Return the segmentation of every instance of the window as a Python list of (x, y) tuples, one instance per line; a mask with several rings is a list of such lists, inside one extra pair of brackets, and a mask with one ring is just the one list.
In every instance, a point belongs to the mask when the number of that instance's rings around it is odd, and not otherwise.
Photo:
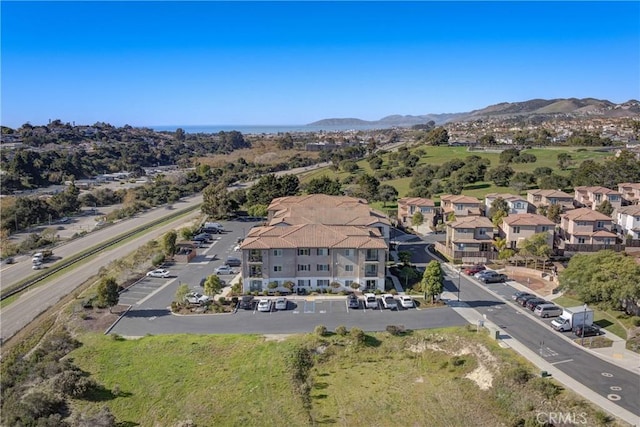
[(579, 238), (578, 239), (578, 244), (584, 244), (585, 242), (585, 238), (581, 237)]
[(421, 213), (429, 213), (431, 212), (431, 208), (429, 207), (421, 207), (420, 209)]
[(299, 271), (310, 271), (310, 265), (298, 264), (297, 269)]
[(366, 252), (365, 259), (368, 261), (377, 261), (378, 259), (378, 253), (377, 249), (367, 249)]
[(516, 249), (517, 245), (517, 242), (515, 241), (511, 241), (510, 244), (510, 248), (512, 249)]
[(306, 287), (310, 286), (311, 282), (311, 281), (307, 279), (305, 280), (298, 280), (297, 282), (297, 286), (302, 287)]
[(320, 287), (328, 287), (329, 285), (329, 280), (327, 279), (319, 279), (321, 280), (317, 280), (317, 286)]
[(516, 202), (515, 205), (515, 209), (521, 209), (523, 208), (523, 204), (520, 202)]
[(250, 291), (262, 291), (262, 281), (260, 280), (254, 280), (250, 281)]
[(317, 271), (324, 271), (328, 272), (329, 270), (329, 264), (317, 264)]
[(281, 249), (274, 249), (273, 252), (273, 256), (278, 257), (284, 256), (283, 255), (283, 250)]
[(478, 229), (478, 233), (481, 237), (482, 236), (486, 235), (486, 230), (484, 228), (480, 228)]
[(301, 256), (309, 256), (310, 254), (310, 249), (308, 248), (302, 248), (298, 249), (298, 255)]
[(366, 277), (370, 277), (377, 276), (377, 265), (375, 264), (368, 264), (370, 265), (365, 265), (365, 275)]
[(328, 254), (328, 249), (326, 248), (317, 248), (316, 251), (317, 256), (327, 256)]
[(481, 251), (485, 252), (489, 250), (489, 247), (487, 243), (481, 243), (479, 249)]
[(596, 228), (599, 229), (603, 228), (604, 226), (604, 222), (602, 221), (597, 221), (596, 224)]
[(353, 272), (354, 270), (354, 266), (352, 264), (348, 264), (344, 266), (345, 270), (345, 272)]
[(282, 270), (282, 266), (280, 265), (274, 265), (273, 270), (275, 272), (281, 272)]
[(366, 283), (366, 289), (369, 290), (373, 290), (377, 288), (377, 280), (367, 280)]
[(546, 226), (542, 226), (541, 229), (542, 232), (544, 232), (548, 231), (548, 227)]
[(464, 205), (460, 204), (456, 204), (455, 206), (455, 210), (458, 211), (460, 211), (464, 209)]
[(520, 233), (520, 228), (519, 226), (516, 226), (512, 227), (513, 231), (511, 232), (516, 233)]
[(351, 288), (351, 286), (353, 282), (353, 280), (345, 280), (345, 287), (347, 287)]
[(355, 252), (355, 249), (346, 249), (345, 252), (345, 256), (350, 257), (354, 256)]

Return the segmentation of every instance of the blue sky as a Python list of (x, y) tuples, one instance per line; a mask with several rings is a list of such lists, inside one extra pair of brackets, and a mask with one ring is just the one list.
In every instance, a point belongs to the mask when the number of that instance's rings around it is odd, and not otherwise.
[(441, 2), (55, 2), (1, 2), (1, 121), (4, 126), (18, 127), (24, 123), (45, 124), (51, 119), (90, 125), (101, 120), (119, 126), (235, 124), (276, 125), (304, 124), (324, 118), (347, 117), (375, 120), (391, 114), (420, 114), (468, 111), (501, 102), (516, 102), (535, 98), (590, 97), (620, 102), (640, 98), (640, 2)]

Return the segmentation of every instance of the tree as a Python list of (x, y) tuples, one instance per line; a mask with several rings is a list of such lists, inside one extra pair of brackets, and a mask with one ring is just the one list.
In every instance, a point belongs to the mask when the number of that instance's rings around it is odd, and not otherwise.
[(176, 247), (177, 235), (176, 231), (172, 230), (163, 236), (163, 247), (165, 254), (169, 257), (173, 257), (176, 251)]
[(208, 276), (204, 283), (204, 293), (209, 296), (213, 296), (221, 291), (222, 287), (222, 283), (220, 279), (217, 274), (213, 274)]
[(552, 247), (548, 243), (549, 234), (546, 232), (540, 232), (542, 233), (537, 233), (521, 242), (520, 253), (526, 257), (528, 256), (534, 258), (535, 262), (535, 268), (537, 268), (537, 263), (538, 259), (547, 260), (552, 252)]
[(557, 156), (557, 161), (558, 167), (562, 170), (566, 170), (572, 163), (572, 157), (570, 154), (566, 153), (559, 153)]
[(508, 215), (509, 210), (509, 206), (507, 202), (501, 197), (497, 197), (491, 204), (489, 211), (489, 218), (493, 221), (494, 226), (498, 227), (502, 223), (502, 219)]
[(428, 264), (423, 274), (423, 277), (421, 281), (421, 287), (425, 300), (428, 294), (431, 298), (431, 302), (435, 302), (435, 298), (443, 292), (444, 288), (444, 277), (440, 263), (434, 260)]
[(202, 212), (214, 219), (226, 219), (229, 215), (231, 211), (232, 203), (227, 190), (225, 186), (220, 184), (209, 184), (203, 191), (203, 202), (201, 208)]
[(392, 202), (396, 200), (398, 196), (398, 192), (396, 188), (388, 184), (383, 184), (378, 187), (378, 199), (383, 201), (383, 207), (386, 207), (387, 202)]
[(368, 159), (368, 162), (370, 166), (373, 170), (376, 170), (381, 168), (383, 164), (383, 159), (376, 155)]
[(548, 207), (546, 213), (547, 218), (556, 223), (560, 223), (562, 211), (562, 206), (558, 204), (555, 204)]
[(405, 288), (408, 288), (408, 283), (409, 279), (413, 279), (419, 276), (418, 275), (418, 274), (412, 266), (408, 265), (404, 265), (400, 271), (399, 273), (402, 279), (403, 277), (405, 281)]
[(514, 148), (510, 148), (505, 150), (501, 152), (499, 158), (499, 162), (502, 163), (506, 164), (510, 163), (515, 160), (514, 159), (520, 155), (520, 150)]
[(412, 257), (412, 253), (409, 251), (399, 251), (398, 254), (398, 259), (402, 264), (406, 265), (410, 265), (410, 262)]
[(110, 278), (103, 278), (99, 284), (97, 290), (97, 303), (99, 307), (109, 307), (110, 313), (112, 307), (118, 304), (119, 299), (118, 284), (114, 278), (108, 277)]
[(601, 204), (596, 207), (596, 211), (597, 211), (605, 215), (611, 216), (614, 210), (614, 209), (609, 200), (604, 200)]
[(426, 136), (426, 142), (432, 145), (437, 145), (446, 144), (449, 140), (449, 135), (447, 130), (443, 127), (438, 127), (429, 131)]
[(599, 303), (608, 308), (619, 309), (630, 311), (631, 307), (640, 301), (640, 286), (637, 281), (640, 276), (640, 267), (631, 256), (609, 250), (588, 254), (577, 254), (572, 257), (567, 267), (558, 275), (562, 290), (574, 292), (583, 302), (591, 304)]
[(176, 291), (175, 296), (177, 302), (180, 303), (184, 302), (186, 295), (190, 292), (189, 285), (184, 283), (179, 285)]
[(317, 194), (338, 195), (342, 195), (341, 184), (338, 178), (334, 180), (325, 175), (317, 178), (311, 179), (304, 187), (305, 192), (308, 194)]
[(506, 165), (500, 165), (496, 167), (489, 170), (486, 175), (486, 179), (493, 182), (495, 185), (505, 187), (509, 185), (510, 178), (516, 173), (510, 166)]
[(422, 225), (424, 222), (424, 218), (423, 214), (419, 211), (417, 211), (413, 214), (412, 219), (412, 224), (414, 227), (418, 227)]
[(359, 185), (360, 193), (365, 198), (368, 200), (376, 200), (378, 197), (378, 191), (380, 183), (374, 176), (367, 174), (363, 174), (358, 178), (357, 183)]
[(257, 205), (253, 205), (247, 208), (247, 213), (251, 216), (258, 217), (263, 218), (261, 217), (266, 217), (268, 213), (268, 205), (259, 204)]
[(480, 136), (479, 143), (482, 145), (495, 145), (497, 142), (495, 136), (491, 134), (486, 134), (481, 137)]

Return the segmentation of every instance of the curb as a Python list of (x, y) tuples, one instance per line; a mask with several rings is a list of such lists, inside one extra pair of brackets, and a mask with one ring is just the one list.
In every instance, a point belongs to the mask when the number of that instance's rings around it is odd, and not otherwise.
[(132, 307), (132, 305), (129, 305), (125, 311), (110, 325), (104, 333), (104, 335), (106, 335), (110, 333), (110, 332), (125, 315), (129, 312)]

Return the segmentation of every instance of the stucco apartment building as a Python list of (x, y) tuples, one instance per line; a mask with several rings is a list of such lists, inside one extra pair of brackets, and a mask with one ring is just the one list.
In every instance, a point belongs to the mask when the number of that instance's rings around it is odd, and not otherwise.
[(426, 224), (433, 225), (436, 214), (436, 209), (434, 201), (426, 198), (412, 197), (406, 197), (404, 198), (398, 199), (398, 220), (406, 227), (412, 226), (412, 217), (417, 212), (421, 212), (423, 216), (423, 222)]
[(574, 196), (560, 190), (539, 189), (527, 190), (527, 201), (533, 206), (538, 207), (542, 206), (561, 205), (564, 210), (569, 210), (574, 208)]
[(596, 251), (604, 248), (602, 247), (617, 244), (617, 236), (612, 231), (612, 218), (589, 208), (578, 208), (561, 215), (560, 235), (562, 242), (561, 248), (571, 251), (583, 252)]
[(640, 205), (631, 205), (618, 208), (614, 211), (615, 227), (619, 234), (624, 238), (628, 236), (635, 240), (640, 239)]
[(242, 257), (242, 280), (244, 292), (261, 291), (267, 290), (272, 283), (277, 284), (277, 289), (284, 290), (285, 282), (293, 282), (295, 292), (301, 290), (310, 291), (322, 289), (331, 290), (352, 289), (355, 283), (359, 289), (384, 290), (385, 282), (385, 265), (388, 255), (389, 220), (382, 213), (372, 210), (364, 200), (350, 197), (318, 195), (275, 198), (268, 208), (268, 219), (266, 225), (252, 228), (241, 245)]
[(579, 207), (588, 207), (594, 210), (598, 208), (605, 200), (609, 202), (614, 209), (621, 207), (622, 203), (622, 196), (620, 192), (605, 187), (597, 186), (579, 186), (574, 189), (574, 193), (575, 204)]
[(618, 186), (618, 191), (621, 195), (625, 203), (629, 205), (634, 204), (640, 204), (640, 183), (619, 183)]
[(483, 216), (468, 216), (456, 220), (448, 224), (446, 228), (446, 240), (444, 245), (440, 242), (436, 242), (436, 249), (456, 261), (460, 261), (466, 263), (471, 263), (486, 262), (494, 257), (498, 253), (493, 250), (494, 225), (489, 219)]
[(504, 218), (499, 231), (500, 237), (505, 238), (508, 248), (515, 249), (519, 248), (522, 241), (529, 238), (538, 233), (548, 233), (547, 243), (549, 247), (553, 248), (554, 241), (555, 223), (544, 216), (535, 214), (524, 213), (508, 215)]
[(515, 214), (527, 213), (529, 208), (529, 202), (524, 198), (520, 196), (515, 195), (506, 193), (502, 194), (496, 193), (490, 193), (485, 196), (485, 205), (484, 203), (485, 216), (489, 216), (489, 212), (494, 201), (500, 198), (504, 200), (507, 204), (509, 208), (508, 215)]
[(441, 207), (442, 214), (445, 219), (452, 213), (458, 218), (470, 216), (480, 216), (482, 213), (482, 202), (475, 197), (460, 195), (442, 195), (440, 209)]

